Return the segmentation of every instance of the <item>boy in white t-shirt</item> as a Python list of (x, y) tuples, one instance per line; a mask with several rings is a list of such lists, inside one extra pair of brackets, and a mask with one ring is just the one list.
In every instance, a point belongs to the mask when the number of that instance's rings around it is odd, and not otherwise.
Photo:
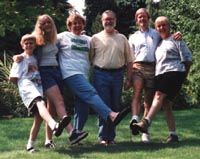
[(36, 39), (33, 35), (29, 34), (25, 34), (22, 38), (20, 43), (24, 51), (23, 56), (24, 56), (24, 60), (19, 63), (15, 63), (14, 61), (11, 71), (10, 70), (9, 80), (14, 83), (18, 85), (19, 92), (24, 104), (27, 108), (29, 113), (33, 113), (34, 115), (34, 121), (31, 129), (29, 138), (26, 149), (30, 152), (34, 152), (35, 151), (34, 146), (34, 142), (36, 138), (43, 120), (45, 120), (49, 126), (52, 130), (55, 136), (60, 136), (63, 130), (70, 122), (71, 118), (68, 116), (64, 116), (62, 120), (58, 123), (55, 121), (49, 113), (46, 107), (46, 104), (43, 98), (43, 90), (42, 88), (40, 75), (38, 71), (37, 62), (33, 54), (33, 52), (36, 46)]

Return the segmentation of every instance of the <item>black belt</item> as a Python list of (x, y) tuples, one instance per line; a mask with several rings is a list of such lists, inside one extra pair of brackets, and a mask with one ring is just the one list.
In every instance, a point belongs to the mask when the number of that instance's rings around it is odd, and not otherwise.
[(40, 66), (40, 68), (58, 68), (58, 66)]
[(123, 66), (119, 68), (111, 68), (113, 69), (107, 68), (101, 68), (97, 66), (94, 66), (94, 69), (102, 71), (114, 72), (119, 71), (125, 68), (125, 66)]
[(155, 65), (155, 62), (135, 62), (135, 64), (139, 63), (137, 64), (150, 65)]

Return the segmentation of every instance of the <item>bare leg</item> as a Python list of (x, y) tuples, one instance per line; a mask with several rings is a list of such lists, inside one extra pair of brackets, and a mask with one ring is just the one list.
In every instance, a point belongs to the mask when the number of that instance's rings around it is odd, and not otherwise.
[(152, 103), (154, 96), (155, 92), (154, 89), (146, 88), (145, 88), (144, 99), (144, 111), (143, 118), (146, 117), (149, 111), (152, 104)]
[(37, 106), (39, 113), (43, 120), (44, 119), (48, 124), (49, 122), (49, 121), (53, 119), (46, 107), (45, 102), (43, 101), (39, 101), (38, 103), (37, 101)]
[[(47, 122), (45, 126), (46, 130), (46, 136), (45, 134), (46, 138), (45, 144), (50, 143), (48, 142), (52, 141), (52, 133), (53, 133), (51, 129), (48, 125), (48, 124)], [(56, 118), (56, 111), (54, 106), (48, 99), (47, 97), (47, 108), (49, 112), (54, 119)]]
[(40, 127), (42, 123), (43, 119), (41, 117), (38, 112), (36, 113), (35, 113), (34, 117), (34, 121), (32, 127), (30, 131), (29, 140), (31, 141), (35, 141), (38, 133), (40, 129)]
[[(144, 110), (143, 117), (144, 119), (147, 115), (149, 111), (152, 104), (153, 99), (155, 91), (154, 90), (154, 89), (149, 88), (145, 88), (144, 95)], [(141, 140), (145, 143), (149, 143), (150, 141), (150, 137), (149, 128), (150, 128), (149, 126), (147, 133), (142, 133)]]
[(175, 121), (172, 109), (173, 103), (172, 101), (166, 100), (165, 101), (163, 107), (165, 115), (165, 117), (167, 124), (169, 132), (169, 135), (167, 139), (166, 143), (178, 142), (179, 141), (178, 137), (176, 133), (176, 130)]
[(65, 107), (64, 100), (59, 89), (57, 85), (54, 86), (45, 91), (45, 94), (50, 102), (54, 105), (56, 110), (57, 114), (61, 120), (63, 117), (63, 116), (67, 115)]
[(143, 80), (139, 78), (138, 78), (134, 80), (133, 83), (133, 87), (134, 93), (132, 102), (131, 107), (131, 109), (132, 115), (136, 115), (138, 116), (140, 112), (141, 106), (141, 102), (142, 90), (144, 85), (143, 84)]
[(148, 119), (152, 120), (156, 115), (160, 109), (163, 103), (164, 99), (166, 96), (167, 95), (161, 92), (157, 91), (156, 90), (155, 94), (152, 104), (151, 108), (150, 108), (149, 112), (146, 117)]
[(26, 150), (30, 152), (34, 152), (35, 151), (34, 147), (34, 143), (38, 134), (39, 130), (41, 126), (41, 124), (43, 120), (37, 111), (34, 116), (34, 119), (32, 127), (30, 131), (29, 138), (28, 142), (27, 143)]
[(175, 132), (176, 130), (175, 125), (175, 121), (174, 116), (172, 110), (172, 108), (173, 102), (168, 100), (165, 100), (163, 107), (165, 115), (165, 117), (169, 131), (169, 132), (172, 131), (170, 132)]

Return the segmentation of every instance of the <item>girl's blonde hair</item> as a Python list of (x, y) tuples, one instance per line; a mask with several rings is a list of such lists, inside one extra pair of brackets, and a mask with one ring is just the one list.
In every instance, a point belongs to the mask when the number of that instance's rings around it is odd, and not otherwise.
[[(57, 30), (54, 22), (52, 18), (47, 14), (42, 14), (44, 15), (39, 15), (37, 18), (37, 19), (34, 30), (32, 34), (35, 35), (36, 39), (36, 43), (38, 46), (42, 46), (48, 44), (55, 44), (57, 41)], [(52, 27), (52, 29), (50, 33), (48, 33), (48, 34), (43, 31), (40, 27), (44, 17), (46, 17), (50, 20)]]

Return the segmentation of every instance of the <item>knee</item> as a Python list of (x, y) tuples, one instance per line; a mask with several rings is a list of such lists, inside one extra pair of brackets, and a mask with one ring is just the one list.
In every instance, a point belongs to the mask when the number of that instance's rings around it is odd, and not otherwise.
[(154, 99), (159, 100), (163, 100), (165, 96), (165, 94), (161, 92), (157, 91), (156, 92), (154, 98)]

